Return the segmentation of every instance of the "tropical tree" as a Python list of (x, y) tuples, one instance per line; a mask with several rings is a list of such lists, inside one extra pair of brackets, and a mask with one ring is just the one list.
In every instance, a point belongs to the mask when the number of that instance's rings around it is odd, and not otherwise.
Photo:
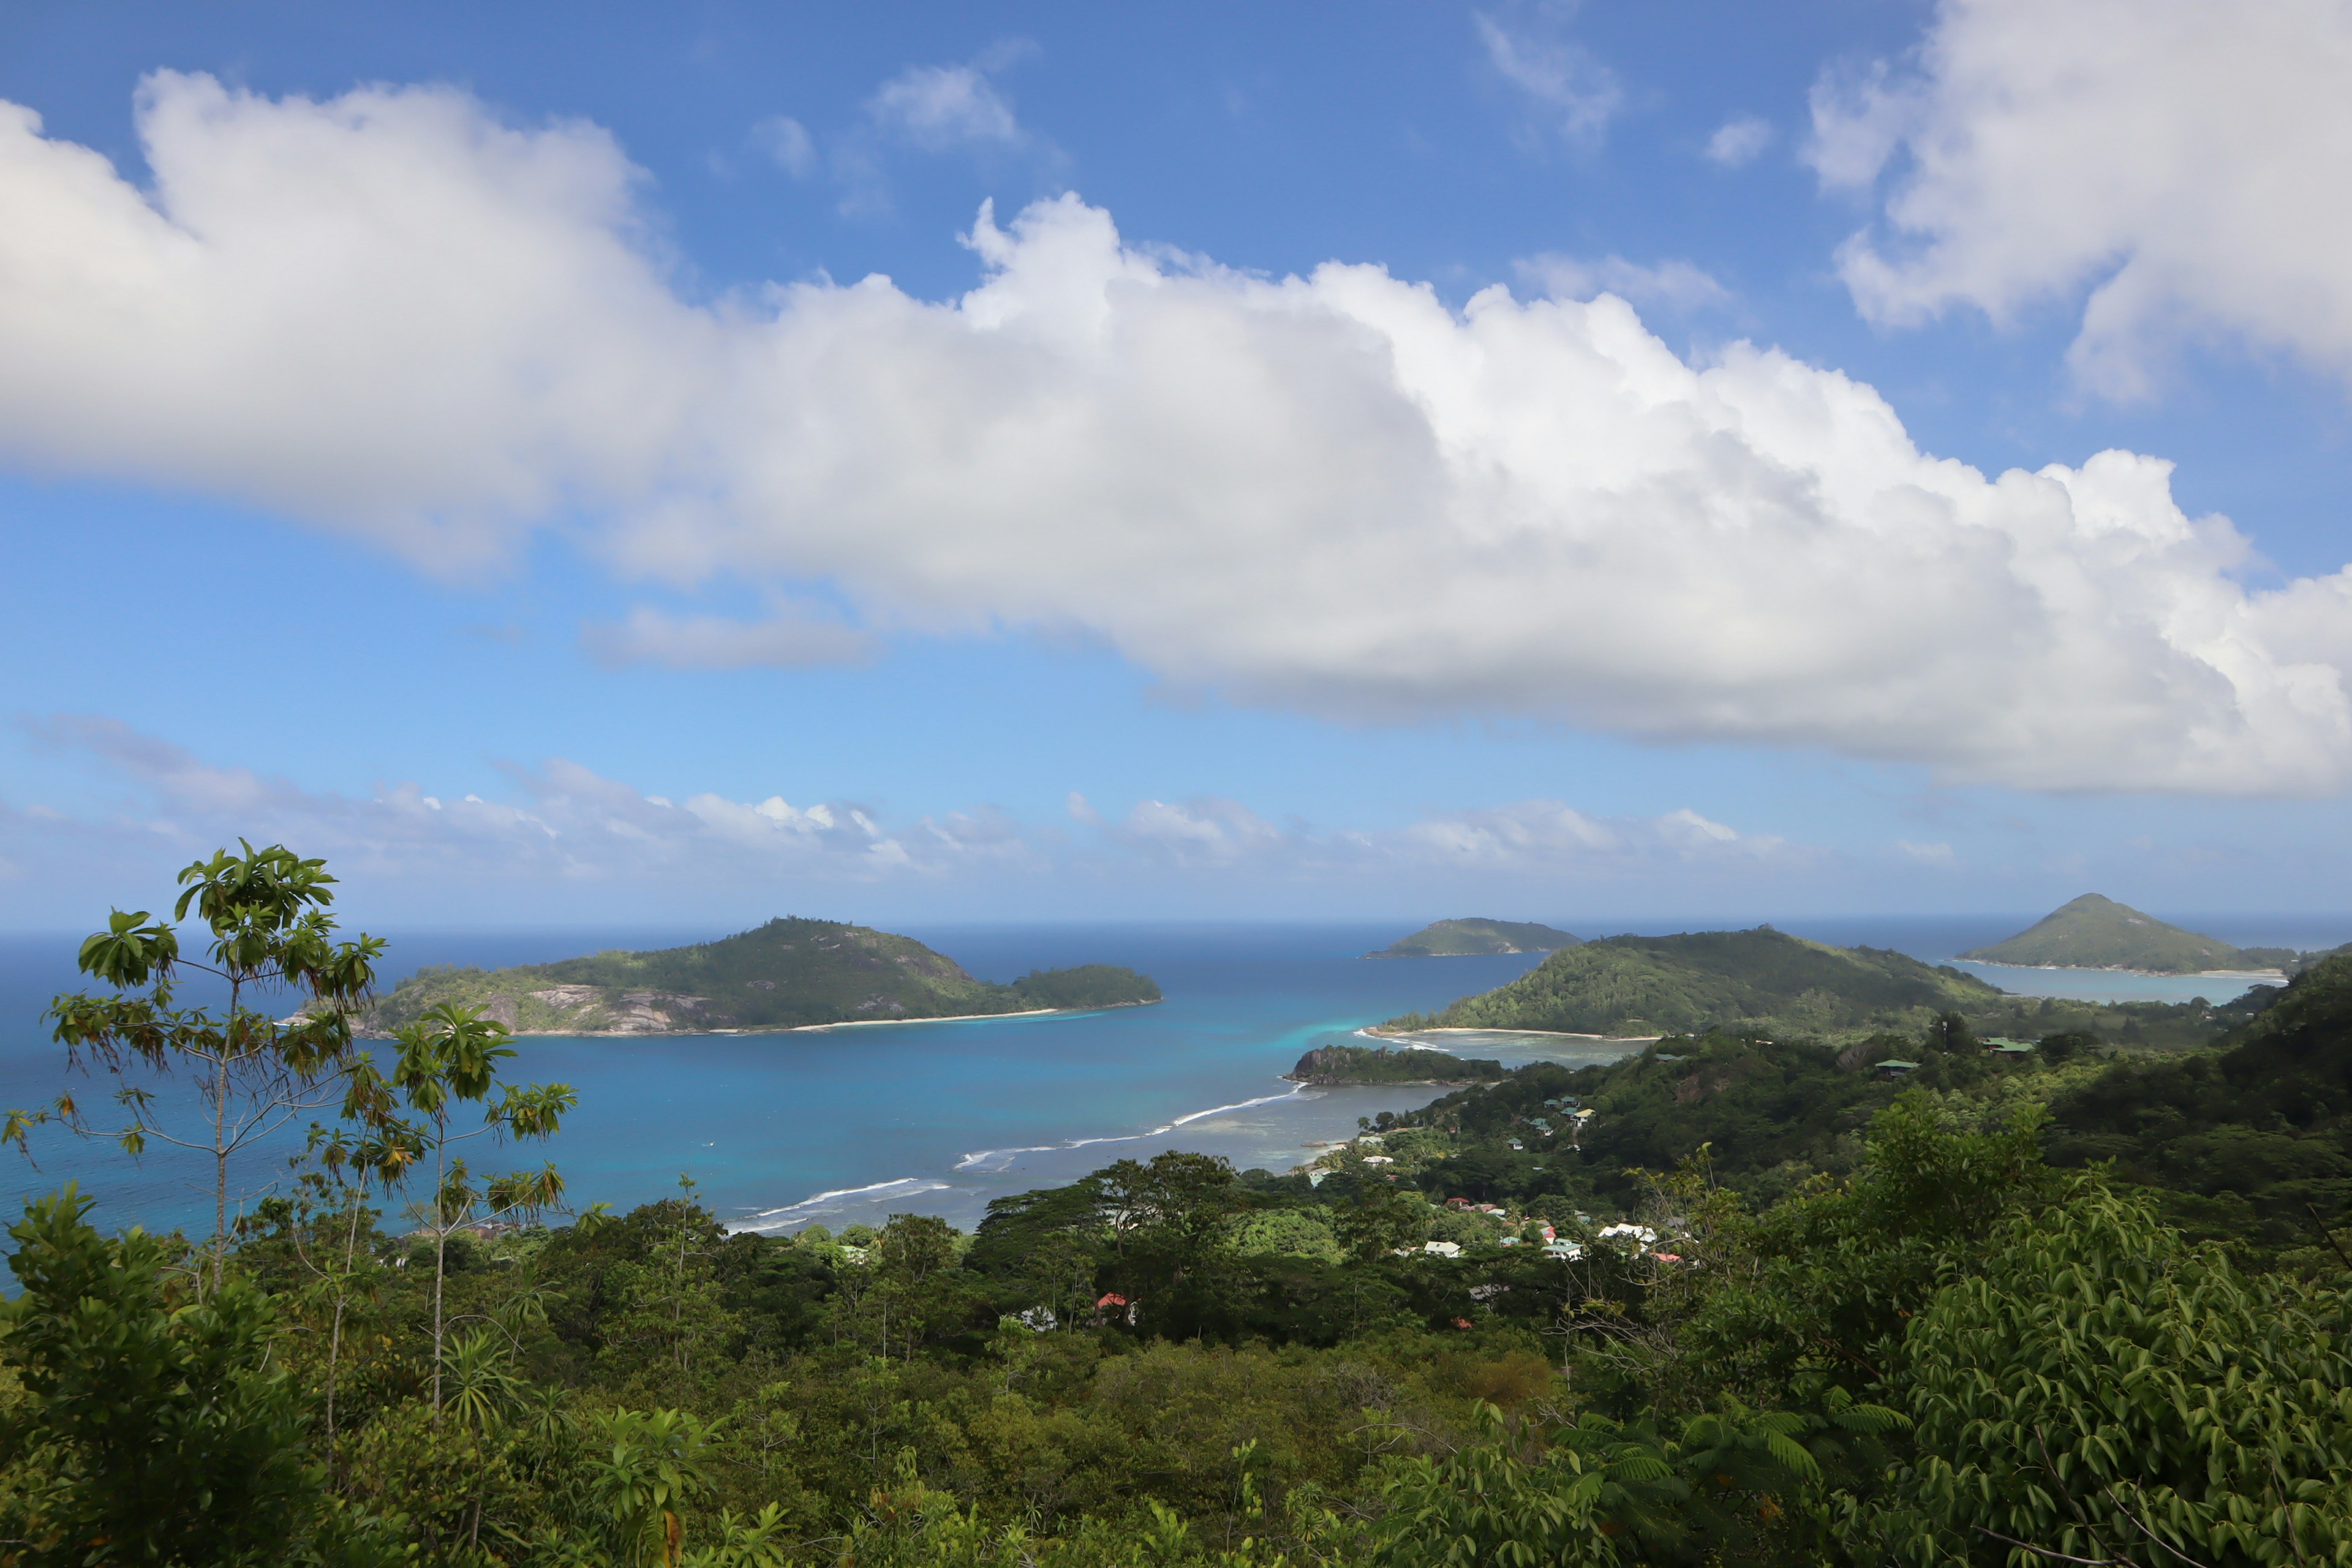
[(161, 1243), (135, 1229), (115, 1241), (100, 1237), (84, 1218), (92, 1203), (71, 1185), (29, 1205), (8, 1233), (18, 1244), (9, 1258), (24, 1293), (0, 1310), (0, 1360), (15, 1373), (24, 1397), (7, 1415), (2, 1447), (16, 1464), (0, 1531), (37, 1562), (226, 1564), (286, 1561), (320, 1509), (319, 1478), (301, 1456), (301, 1392), (271, 1357), (272, 1313), (268, 1297), (247, 1281), (228, 1280), (200, 1304), (190, 1303)]
[[(345, 1106), (346, 1118), (362, 1122), (364, 1131), (313, 1126), (308, 1155), (313, 1168), (299, 1178), (309, 1197), (318, 1202), (318, 1223), (292, 1226), (298, 1258), (314, 1279), (307, 1296), (324, 1302), (330, 1322), (323, 1393), (324, 1446), (331, 1481), (337, 1469), (339, 1377), (348, 1316), (353, 1301), (372, 1288), (382, 1270), (372, 1255), (362, 1251), (361, 1241), (372, 1216), (364, 1203), (372, 1188), (386, 1194), (404, 1182), (420, 1152), (415, 1131), (387, 1114), (380, 1080), (370, 1074), (354, 1082)], [(339, 1239), (326, 1226), (331, 1224), (341, 1228)]]
[[(141, 911), (112, 910), (108, 928), (81, 943), (78, 966), (112, 993), (58, 995), (47, 1013), (71, 1068), (110, 1074), (121, 1119), (100, 1129), (69, 1091), (41, 1110), (9, 1110), (0, 1134), (30, 1158), (29, 1129), (54, 1120), (79, 1134), (110, 1139), (136, 1157), (152, 1142), (205, 1153), (213, 1163), (215, 1218), (208, 1255), (211, 1288), (219, 1287), (230, 1224), (233, 1162), (271, 1140), (294, 1117), (333, 1101), (356, 1063), (351, 1019), (372, 992), (382, 940), (335, 941), (331, 878), (320, 859), (304, 859), (280, 845), (257, 850), (241, 839), (241, 855), (223, 850), (182, 870), (173, 921), (195, 913), (211, 935), (203, 960), (184, 955), (176, 929)], [(208, 975), (227, 988), (223, 1010), (175, 1005), (182, 971)], [(185, 1069), (197, 1093), (194, 1118), (158, 1092), (152, 1079)]]
[[(563, 1183), (552, 1165), (499, 1175), (477, 1187), (465, 1160), (451, 1157), (450, 1149), (477, 1138), (543, 1140), (559, 1131), (561, 1117), (577, 1103), (568, 1084), (507, 1085), (494, 1100), (499, 1062), (515, 1058), (505, 1026), (483, 1017), (480, 1009), (451, 1003), (436, 1007), (400, 1032), (391, 1084), (424, 1123), (409, 1130), (418, 1146), (432, 1155), (434, 1189), (423, 1213), (435, 1247), (432, 1323), (434, 1363), (432, 1405), (437, 1415), (443, 1405), (446, 1239), (453, 1228), (474, 1220), (484, 1205), (489, 1218), (533, 1215), (561, 1203)], [(463, 1107), (480, 1105), (483, 1121), (466, 1131), (451, 1130)], [(360, 1089), (373, 1089), (372, 1067), (359, 1068)]]

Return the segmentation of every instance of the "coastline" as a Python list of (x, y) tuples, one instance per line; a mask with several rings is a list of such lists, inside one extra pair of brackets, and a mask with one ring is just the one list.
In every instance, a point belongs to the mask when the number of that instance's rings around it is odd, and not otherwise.
[(2030, 964), (1969, 958), (1954, 958), (1945, 962), (1974, 967), (2028, 970), (2039, 972), (2092, 974), (2115, 973), (2165, 979), (2219, 979), (2284, 983), (2290, 979), (2283, 970), (2209, 970), (2189, 972), (2147, 970), (2121, 965)]
[[(510, 1031), (511, 1037), (519, 1039), (654, 1039), (824, 1032), (845, 1028), (1097, 1014), (1124, 1008), (1157, 1005), (1161, 999), (1108, 1004), (1087, 1007), (1028, 1009), (1010, 1012), (944, 1016), (842, 1020), (828, 1023), (795, 1026), (762, 1026), (646, 1030), (643, 1029), (597, 1030), (580, 1029)], [(355, 1031), (354, 1038), (392, 1038), (390, 1032)]]
[(1443, 1034), (1507, 1035), (1526, 1036), (1533, 1038), (1589, 1040), (1609, 1044), (1651, 1044), (1664, 1037), (1656, 1035), (1643, 1037), (1616, 1037), (1580, 1032), (1493, 1028), (1471, 1026), (1438, 1026), (1412, 1030), (1388, 1031), (1386, 1026), (1365, 1026), (1354, 1033), (1373, 1039), (1403, 1041), (1409, 1048), (1437, 1049), (1442, 1047), (1415, 1046), (1415, 1037)]

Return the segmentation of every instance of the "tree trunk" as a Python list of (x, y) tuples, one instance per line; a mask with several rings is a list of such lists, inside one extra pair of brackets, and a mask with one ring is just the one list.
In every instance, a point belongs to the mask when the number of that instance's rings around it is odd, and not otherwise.
[(235, 1051), (241, 985), (233, 978), (221, 1052), (217, 1061), (214, 1116), (215, 1173), (215, 1226), (212, 1246), (212, 1289), (216, 1295), (224, 1280), (226, 1226), (227, 1157), (226, 1128), (226, 1109), (229, 1092), (230, 1059)]
[(434, 1365), (432, 1404), (436, 1424), (439, 1421), (442, 1404), (443, 1341), (443, 1297), (446, 1226), (443, 1207), (446, 1173), (446, 1112), (436, 1114), (436, 1165), (435, 1192), (432, 1207), (436, 1247), (433, 1326)]

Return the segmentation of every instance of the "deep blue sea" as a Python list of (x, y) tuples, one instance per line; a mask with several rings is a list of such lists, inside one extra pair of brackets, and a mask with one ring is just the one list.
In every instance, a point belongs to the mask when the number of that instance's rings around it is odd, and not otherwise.
[[(631, 1039), (525, 1038), (507, 1072), (517, 1081), (564, 1081), (581, 1103), (551, 1143), (490, 1152), (477, 1168), (555, 1161), (578, 1205), (604, 1200), (623, 1209), (672, 1192), (683, 1173), (730, 1224), (772, 1229), (879, 1220), (894, 1212), (932, 1212), (969, 1227), (991, 1198), (1067, 1181), (1118, 1158), (1177, 1147), (1226, 1155), (1239, 1167), (1290, 1168), (1381, 1109), (1406, 1110), (1433, 1096), (1429, 1089), (1300, 1089), (1280, 1079), (1303, 1051), (1405, 1010), (1430, 1010), (1521, 974), (1536, 956), (1370, 961), (1359, 956), (1400, 934), (1384, 925), (1111, 925), (905, 929), (985, 978), (1007, 980), (1033, 967), (1097, 962), (1129, 964), (1155, 976), (1168, 999), (1156, 1006), (1045, 1017), (857, 1027), (822, 1032)], [(102, 1226), (209, 1225), (209, 1171), (164, 1149), (135, 1161), (50, 1129), (35, 1137), (36, 1170), (7, 1152), (25, 1194), (75, 1178), (98, 1199)], [(51, 994), (74, 984), (72, 935), (0, 938), (0, 1102), (34, 1106), (70, 1086), (89, 1101), (104, 1086), (69, 1079), (39, 1016)], [(605, 948), (669, 945), (722, 932), (612, 930), (517, 933), (392, 933), (386, 983), (425, 963), (539, 962)], [(2026, 919), (1786, 921), (1785, 929), (1820, 940), (1891, 947), (1935, 961), (2020, 930)], [(2244, 982), (1979, 968), (1993, 983), (2023, 994), (2171, 1001), (2235, 995)], [(2346, 921), (2216, 920), (2203, 927), (2228, 940), (2319, 948), (2352, 935)], [(1580, 1062), (1611, 1060), (1627, 1047), (1566, 1038), (1482, 1038), (1475, 1054)], [(274, 1174), (256, 1159), (240, 1188), (257, 1197)], [(1647, 931), (1692, 928), (1652, 921)]]

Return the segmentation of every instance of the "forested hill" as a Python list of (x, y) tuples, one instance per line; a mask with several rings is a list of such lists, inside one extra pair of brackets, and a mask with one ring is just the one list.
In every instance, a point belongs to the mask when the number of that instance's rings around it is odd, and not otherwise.
[(1509, 921), (1481, 918), (1440, 920), (1367, 957), (1391, 958), (1547, 952), (1576, 945), (1580, 939), (1571, 934), (1540, 923)]
[(786, 917), (717, 942), (649, 952), (614, 951), (549, 963), (499, 970), (442, 968), (419, 971), (378, 1003), (367, 1022), (379, 1031), (396, 1029), (446, 1001), (484, 1006), (489, 1016), (521, 1034), (662, 1034), (722, 1028), (764, 1028), (1131, 1005), (1160, 1000), (1157, 984), (1133, 970), (1106, 964), (1034, 972), (1007, 985), (977, 980), (951, 960), (913, 939), (841, 922)]
[(1971, 961), (2016, 965), (2119, 969), (2165, 973), (2274, 969), (2293, 963), (2298, 955), (2287, 949), (2241, 949), (2218, 939), (2189, 931), (2096, 894), (2087, 894), (2067, 903), (2025, 931), (2000, 942), (1958, 955)]
[(1437, 1016), (1412, 1015), (1391, 1021), (1390, 1028), (1454, 1027), (1538, 1030), (1634, 1037), (1731, 1028), (1835, 1038), (1883, 1029), (1915, 1030), (1941, 1012), (1981, 1013), (2011, 1000), (1984, 981), (1886, 950), (1829, 947), (1763, 927), (1745, 931), (1610, 937), (1557, 952), (1530, 973), (1496, 990), (1459, 1000)]
[(2113, 1160), (2116, 1178), (2160, 1189), (2168, 1218), (2197, 1237), (2267, 1248), (2315, 1244), (2314, 1210), (2339, 1227), (2352, 1212), (2352, 957), (2332, 957), (2296, 976), (2282, 993), (2256, 988), (2276, 999), (2234, 1032), (2224, 1048), (2153, 1062), (2126, 1061), (2055, 1102), (2051, 1153), (2061, 1165)]

